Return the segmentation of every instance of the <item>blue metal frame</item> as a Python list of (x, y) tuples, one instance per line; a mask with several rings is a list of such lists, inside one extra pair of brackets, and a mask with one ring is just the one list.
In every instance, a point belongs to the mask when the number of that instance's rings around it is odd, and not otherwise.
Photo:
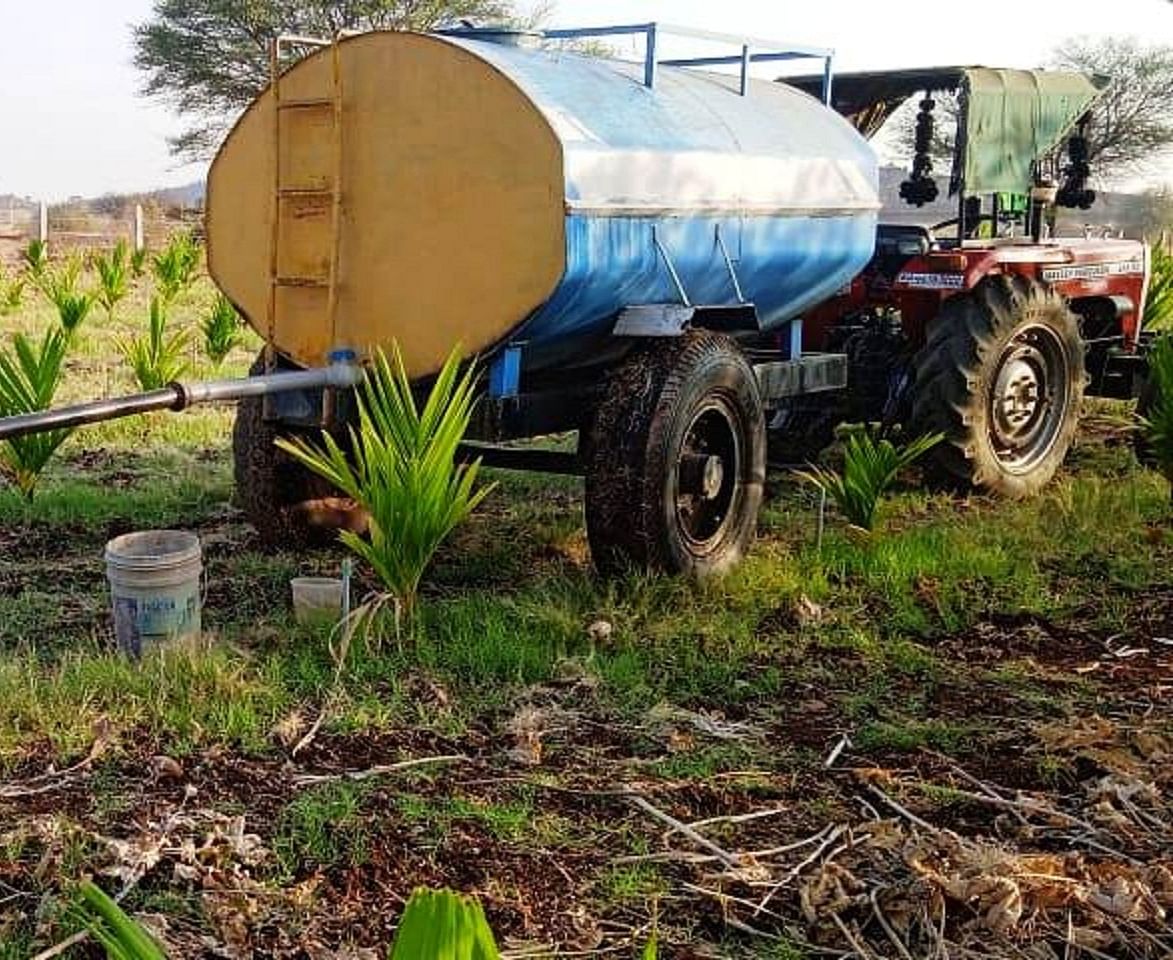
[[(775, 42), (654, 22), (637, 24), (576, 28), (563, 28), (544, 30), (541, 35), (548, 39), (578, 39), (617, 36), (645, 35), (644, 84), (649, 88), (654, 88), (658, 65), (689, 67), (732, 65), (740, 65), (740, 92), (744, 97), (749, 91), (749, 68), (752, 63), (785, 61), (803, 59), (820, 59), (824, 61), (822, 100), (827, 105), (831, 104), (834, 53), (833, 49), (795, 45), (785, 45)], [(732, 45), (740, 48), (739, 54), (671, 59), (660, 58), (656, 53), (660, 35), (676, 36)]]
[(489, 395), (496, 399), (515, 397), (519, 395), (522, 360), (522, 350), (520, 344), (509, 344), (496, 356), (489, 369)]

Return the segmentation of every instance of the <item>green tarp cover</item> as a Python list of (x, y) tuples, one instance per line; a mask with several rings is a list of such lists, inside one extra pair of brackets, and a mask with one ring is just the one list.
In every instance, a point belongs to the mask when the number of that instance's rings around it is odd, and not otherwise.
[(966, 133), (957, 146), (963, 165), (955, 163), (955, 174), (962, 171), (966, 193), (1026, 192), (1031, 188), (1034, 160), (1047, 153), (1063, 139), (1101, 92), (1091, 79), (1076, 73), (977, 68), (966, 68), (963, 84), (966, 121), (959, 126)]

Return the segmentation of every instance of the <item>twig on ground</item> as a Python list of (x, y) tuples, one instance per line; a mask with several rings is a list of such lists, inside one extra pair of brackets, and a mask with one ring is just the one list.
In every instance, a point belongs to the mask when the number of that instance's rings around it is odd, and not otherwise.
[(758, 929), (731, 915), (725, 917), (725, 923), (734, 928), (750, 935), (772, 940), (779, 940), (777, 935)]
[(324, 704), (316, 719), (307, 732), (298, 741), (293, 747), (290, 752), (290, 758), (295, 757), (313, 741), (320, 729), (328, 711)]
[[(1057, 819), (1071, 826), (1079, 826), (1096, 833), (1096, 828), (1087, 821), (1064, 812), (1033, 798), (1023, 797), (1013, 800), (994, 795), (974, 792), (951, 787), (951, 793), (978, 803), (995, 806), (1015, 811), (1031, 813)], [(918, 782), (917, 786), (932, 786)]]
[[(737, 903), (752, 908), (757, 912), (757, 905), (750, 900), (717, 890), (713, 890), (690, 883), (685, 881), (681, 883), (681, 887), (715, 899), (724, 906), (725, 902)], [(761, 911), (773, 918), (784, 921), (786, 919), (783, 915), (768, 909)]]
[(840, 738), (824, 762), (824, 767), (828, 769), (832, 767), (837, 760), (844, 749), (852, 744), (849, 737), (845, 732)]
[(923, 819), (909, 811), (874, 784), (869, 783), (866, 788), (893, 810), (914, 824), (935, 833), (936, 828)]
[(761, 810), (745, 814), (718, 816), (690, 822), (689, 826), (694, 829), (718, 823), (742, 823), (790, 812), (792, 808), (785, 807)]
[(871, 960), (871, 954), (851, 931), (837, 913), (831, 911), (829, 915), (853, 949), (857, 955), (866, 960)]
[[(697, 854), (680, 851), (666, 851), (658, 853), (624, 856), (612, 859), (612, 863), (623, 864), (642, 862), (683, 862), (693, 864), (709, 863), (721, 859), (715, 855)], [(818, 833), (794, 843), (747, 852), (744, 856), (758, 862), (780, 854), (802, 848), (820, 840), (826, 832), (825, 828)]]
[(15, 784), (0, 786), (0, 800), (17, 799), (39, 795), (61, 788), (77, 774), (89, 768), (105, 751), (110, 742), (109, 730), (102, 723), (99, 727), (89, 751), (83, 759), (64, 770), (40, 774)]
[(878, 897), (881, 887), (873, 887), (869, 896), (875, 917), (890, 941), (904, 960), (913, 960), (913, 957), (903, 942), (898, 936), (879, 904)]
[[(928, 750), (925, 752), (947, 764), (952, 771), (987, 796), (996, 801), (1005, 801), (1002, 793), (991, 785), (971, 775), (949, 757), (936, 751)], [(1011, 813), (1024, 825), (1028, 825), (1028, 821), (1022, 812), (1016, 808), (1012, 808)]]
[(826, 849), (840, 837), (847, 828), (843, 824), (833, 827), (827, 826), (822, 832), (823, 838), (818, 847), (806, 858), (794, 867), (779, 881), (770, 883), (770, 888), (764, 897), (755, 908), (755, 915), (763, 911), (774, 896), (781, 888), (791, 882), (819, 858)]
[(59, 956), (73, 947), (86, 941), (90, 935), (90, 931), (86, 929), (74, 934), (55, 945), (35, 955), (31, 960), (50, 960), (55, 957)]
[(711, 852), (728, 867), (737, 869), (744, 866), (743, 862), (683, 822), (660, 810), (639, 794), (630, 794), (628, 798), (629, 802), (671, 827), (698, 845), (703, 847)]
[(467, 762), (471, 759), (465, 755), (442, 755), (412, 759), (392, 764), (378, 765), (367, 769), (329, 774), (297, 774), (292, 779), (292, 784), (295, 789), (327, 782), (343, 780), (360, 781), (397, 772), (414, 767), (433, 764)]

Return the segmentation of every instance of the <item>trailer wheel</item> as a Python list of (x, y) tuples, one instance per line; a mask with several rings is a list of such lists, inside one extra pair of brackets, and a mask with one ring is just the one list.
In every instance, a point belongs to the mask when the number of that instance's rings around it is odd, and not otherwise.
[(912, 415), (913, 429), (919, 433), (943, 433), (946, 440), (926, 456), (926, 472), (930, 480), (983, 489), (1011, 497), (1031, 496), (1048, 483), (1064, 460), (1077, 429), (1080, 406), (1087, 380), (1078, 321), (1060, 295), (1023, 277), (990, 276), (971, 291), (948, 299), (930, 330), (927, 343), (913, 362), (917, 373)]
[[(249, 397), (238, 402), (233, 432), (233, 452), (235, 485), (234, 502), (254, 527), (263, 542), (275, 546), (300, 546), (324, 544), (333, 540), (339, 527), (357, 528), (353, 502), (342, 498), (327, 482), (302, 466), (275, 446), (275, 441), (283, 432), (264, 420), (262, 397)], [(250, 367), (250, 376), (265, 372), (263, 355)]]
[(763, 410), (754, 373), (741, 351), (726, 337), (701, 331), (676, 340), (659, 340), (639, 349), (613, 374), (590, 427), (586, 451), (586, 527), (595, 564), (603, 573), (615, 573), (628, 564), (699, 578), (722, 574), (739, 561), (753, 537), (763, 492), (766, 448)]

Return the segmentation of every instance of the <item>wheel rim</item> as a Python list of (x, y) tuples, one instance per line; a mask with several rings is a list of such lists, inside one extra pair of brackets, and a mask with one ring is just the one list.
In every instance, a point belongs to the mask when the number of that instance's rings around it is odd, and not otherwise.
[(1030, 472), (1051, 450), (1060, 435), (1070, 404), (1070, 369), (1062, 341), (1052, 329), (1043, 325), (1031, 325), (1020, 330), (1004, 348), (997, 362), (987, 404), (990, 442), (1002, 467), (1009, 472), (1019, 474)]
[(691, 551), (698, 555), (710, 552), (720, 545), (734, 515), (740, 487), (738, 482), (743, 454), (737, 415), (730, 404), (720, 397), (709, 398), (696, 412), (685, 432), (674, 472), (673, 495), (678, 526)]

